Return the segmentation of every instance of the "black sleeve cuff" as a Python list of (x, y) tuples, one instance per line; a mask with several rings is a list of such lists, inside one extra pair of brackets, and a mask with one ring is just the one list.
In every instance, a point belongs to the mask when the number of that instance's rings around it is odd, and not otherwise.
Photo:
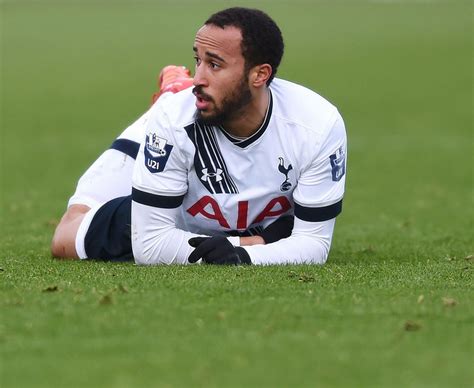
[(341, 213), (342, 209), (342, 198), (341, 200), (331, 205), (323, 207), (315, 208), (308, 207), (300, 205), (295, 202), (295, 216), (304, 221), (313, 222), (320, 222), (329, 220), (334, 218)]
[(134, 159), (136, 159), (139, 150), (140, 144), (131, 140), (123, 138), (120, 138), (115, 140), (110, 147), (110, 149), (114, 149), (122, 152), (126, 154)]
[(159, 208), (163, 208), (170, 209), (179, 207), (182, 203), (185, 195), (179, 196), (165, 196), (157, 195), (149, 193), (139, 190), (135, 188), (132, 188), (132, 200), (138, 203), (145, 205)]

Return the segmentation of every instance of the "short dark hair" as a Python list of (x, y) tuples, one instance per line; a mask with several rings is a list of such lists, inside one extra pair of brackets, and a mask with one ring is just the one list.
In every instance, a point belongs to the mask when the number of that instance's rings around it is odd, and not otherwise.
[(212, 15), (205, 23), (205, 25), (214, 25), (224, 29), (227, 26), (233, 26), (241, 30), (242, 38), (242, 54), (245, 60), (245, 67), (247, 71), (254, 66), (261, 64), (268, 63), (272, 68), (272, 73), (267, 83), (268, 86), (273, 79), (276, 73), (284, 52), (284, 44), (282, 35), (278, 26), (267, 14), (260, 10), (240, 7), (233, 7), (218, 12)]

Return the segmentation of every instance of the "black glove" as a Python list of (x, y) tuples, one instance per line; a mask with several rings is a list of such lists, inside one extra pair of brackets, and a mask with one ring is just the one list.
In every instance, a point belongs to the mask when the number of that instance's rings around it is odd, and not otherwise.
[(190, 254), (188, 261), (193, 264), (202, 258), (204, 263), (222, 265), (232, 265), (251, 264), (251, 260), (250, 257), (244, 248), (239, 247), (235, 247), (229, 242), (227, 238), (220, 236), (213, 237), (196, 237), (189, 239), (188, 243), (196, 249)]
[(272, 243), (278, 241), (291, 235), (294, 224), (294, 216), (285, 215), (287, 216), (282, 216), (265, 228), (260, 235), (262, 237), (266, 244)]

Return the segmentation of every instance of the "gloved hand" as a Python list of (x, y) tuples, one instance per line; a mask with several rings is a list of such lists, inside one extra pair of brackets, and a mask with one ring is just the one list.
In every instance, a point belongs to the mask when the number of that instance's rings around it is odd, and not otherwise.
[(193, 264), (202, 258), (203, 262), (208, 264), (225, 265), (232, 265), (251, 264), (251, 260), (250, 257), (244, 248), (240, 247), (235, 247), (229, 242), (227, 238), (220, 236), (215, 236), (213, 237), (196, 237), (189, 239), (188, 243), (196, 249), (190, 254), (188, 261)]
[(268, 244), (278, 241), (291, 235), (294, 224), (294, 216), (282, 216), (269, 225), (264, 229), (260, 235), (267, 245)]

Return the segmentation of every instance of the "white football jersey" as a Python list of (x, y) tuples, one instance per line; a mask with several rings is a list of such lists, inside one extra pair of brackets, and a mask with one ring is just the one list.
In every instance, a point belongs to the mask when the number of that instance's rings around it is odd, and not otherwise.
[(221, 127), (205, 125), (195, 119), (195, 98), (190, 88), (157, 102), (149, 112), (146, 125), (146, 137), (138, 153), (133, 176), (132, 205), (132, 244), (136, 261), (140, 263), (185, 263), (192, 249), (186, 241), (196, 235), (233, 235), (257, 233), (284, 214), (295, 214), (295, 225), (292, 236), (273, 244), (245, 247), (254, 264), (276, 263), (325, 262), (329, 248), (335, 219), (341, 210), (346, 168), (346, 135), (343, 121), (336, 108), (327, 101), (309, 89), (280, 79), (274, 79), (269, 89), (270, 93), (269, 105), (262, 127), (251, 137), (243, 139), (235, 138)]

